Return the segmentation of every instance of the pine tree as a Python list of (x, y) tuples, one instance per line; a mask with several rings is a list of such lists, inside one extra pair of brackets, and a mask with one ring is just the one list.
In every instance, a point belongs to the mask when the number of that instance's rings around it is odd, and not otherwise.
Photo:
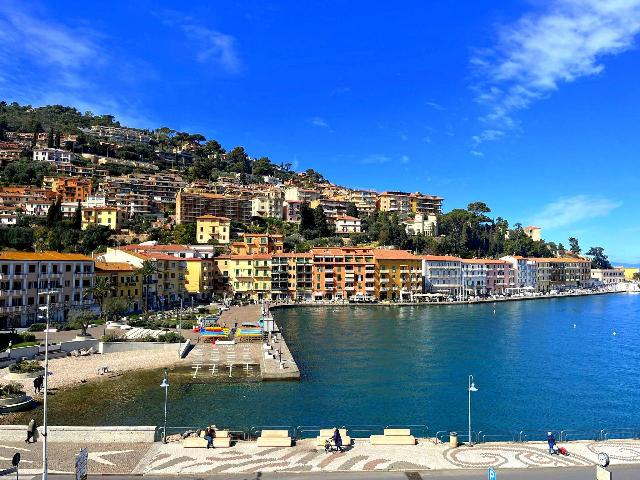
[(49, 148), (53, 148), (54, 146), (54, 135), (53, 128), (51, 128), (48, 135), (47, 143), (47, 147)]
[(82, 226), (82, 209), (80, 200), (79, 199), (76, 211), (74, 217), (73, 228), (77, 230), (81, 230)]

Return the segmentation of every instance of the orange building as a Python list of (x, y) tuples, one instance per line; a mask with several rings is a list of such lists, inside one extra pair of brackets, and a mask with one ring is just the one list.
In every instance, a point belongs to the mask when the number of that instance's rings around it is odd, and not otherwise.
[(233, 255), (271, 254), (284, 253), (283, 244), (284, 236), (280, 234), (259, 234), (243, 233), (239, 240), (231, 244), (231, 251)]
[(61, 202), (84, 202), (92, 193), (92, 181), (90, 178), (74, 177), (57, 177), (52, 179), (51, 179), (49, 184), (52, 190), (61, 200)]
[(315, 248), (310, 251), (313, 256), (313, 279), (312, 286), (314, 299), (371, 300), (375, 298), (375, 266), (373, 250), (369, 248), (345, 247), (337, 248)]

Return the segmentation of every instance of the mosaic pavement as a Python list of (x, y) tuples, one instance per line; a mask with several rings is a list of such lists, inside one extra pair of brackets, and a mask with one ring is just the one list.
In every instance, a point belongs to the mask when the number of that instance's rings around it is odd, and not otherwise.
[[(228, 449), (185, 449), (178, 443), (160, 444), (88, 444), (90, 473), (151, 474), (189, 474), (279, 472), (361, 471), (396, 471), (495, 467), (500, 468), (563, 467), (595, 465), (598, 452), (606, 452), (610, 456), (612, 464), (640, 463), (640, 440), (612, 440), (605, 442), (572, 442), (564, 444), (570, 452), (569, 456), (550, 456), (545, 444), (537, 442), (480, 444), (471, 448), (463, 446), (452, 450), (447, 444), (434, 444), (430, 439), (413, 446), (374, 446), (360, 439), (344, 453), (326, 453), (321, 449), (316, 449), (312, 440), (302, 440), (291, 448), (258, 448), (255, 442), (242, 442)], [(37, 472), (41, 467), (42, 443), (28, 445), (18, 442), (0, 442), (0, 461), (8, 462), (16, 451), (22, 454), (21, 468), (25, 472)], [(75, 444), (49, 443), (50, 471), (55, 472), (73, 472), (74, 457), (81, 445)]]

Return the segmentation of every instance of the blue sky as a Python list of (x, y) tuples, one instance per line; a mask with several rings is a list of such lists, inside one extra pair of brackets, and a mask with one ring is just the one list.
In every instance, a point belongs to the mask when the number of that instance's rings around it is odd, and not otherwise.
[(217, 139), (227, 148), (242, 144), (252, 156), (268, 156), (275, 162), (292, 162), (297, 169), (315, 168), (337, 183), (356, 187), (416, 191), (445, 196), (445, 211), (480, 199), (512, 223), (541, 225), (544, 238), (568, 244), (568, 236), (579, 236), (582, 246), (602, 245), (614, 261), (640, 263), (639, 177), (640, 75), (640, 0), (581, 0), (492, 2), (483, 0), (452, 2), (274, 2), (260, 1), (194, 2), (26, 2), (0, 1), (0, 98), (36, 105), (59, 103), (98, 113), (113, 113), (125, 124), (141, 127), (167, 126)]

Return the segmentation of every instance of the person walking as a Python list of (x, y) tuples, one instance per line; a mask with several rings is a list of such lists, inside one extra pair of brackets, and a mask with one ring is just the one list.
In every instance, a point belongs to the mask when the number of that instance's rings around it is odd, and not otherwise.
[(332, 438), (335, 446), (340, 452), (344, 452), (344, 450), (342, 446), (342, 439), (339, 431), (338, 428), (335, 428)]
[(32, 443), (31, 441), (33, 438), (33, 443), (37, 442), (35, 441), (35, 435), (37, 428), (36, 424), (35, 419), (31, 419), (28, 425), (27, 430), (27, 437), (25, 441), (25, 443)]

